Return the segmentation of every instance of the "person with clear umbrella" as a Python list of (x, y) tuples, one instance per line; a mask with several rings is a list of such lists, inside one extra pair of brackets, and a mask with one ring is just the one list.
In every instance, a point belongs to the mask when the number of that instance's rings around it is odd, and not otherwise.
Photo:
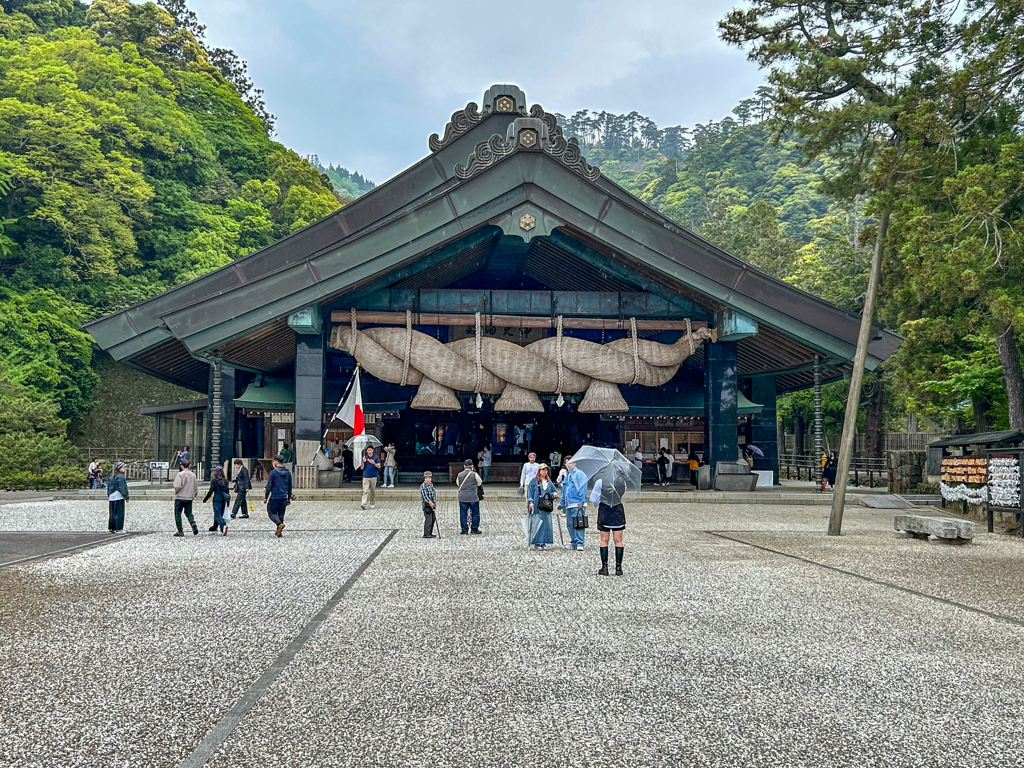
[(597, 575), (608, 576), (609, 539), (614, 539), (616, 562), (616, 576), (623, 576), (622, 563), (624, 552), (623, 535), (626, 525), (624, 501), (640, 497), (641, 470), (617, 450), (584, 445), (573, 457), (573, 461), (594, 485), (589, 499), (592, 504), (598, 507), (598, 530), (600, 534), (601, 567)]
[(551, 516), (554, 509), (556, 488), (550, 477), (550, 470), (547, 464), (541, 463), (538, 468), (536, 476), (529, 481), (526, 493), (528, 514), (540, 518), (540, 524), (535, 533), (531, 542), (536, 550), (546, 549), (547, 545), (553, 544), (553, 533)]

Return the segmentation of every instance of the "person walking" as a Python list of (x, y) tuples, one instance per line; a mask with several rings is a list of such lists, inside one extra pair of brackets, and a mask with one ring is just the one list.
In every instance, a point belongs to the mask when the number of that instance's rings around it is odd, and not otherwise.
[(490, 470), (493, 456), (489, 443), (484, 448), (480, 455), (480, 459), (479, 463), (481, 475), (484, 483), (490, 482)]
[(536, 460), (537, 454), (532, 452), (528, 454), (528, 462), (523, 465), (520, 478), (519, 487), (519, 495), (524, 495), (530, 481), (536, 477), (539, 466)]
[(174, 514), (176, 530), (175, 537), (183, 537), (182, 514), (186, 517), (191, 526), (193, 535), (198, 535), (198, 527), (193, 516), (193, 503), (197, 493), (197, 478), (190, 468), (190, 461), (181, 462), (181, 467), (174, 480), (173, 485), (175, 493)]
[(826, 489), (826, 483), (834, 489), (838, 464), (838, 456), (835, 451), (831, 451), (828, 456), (824, 461), (822, 477), (822, 484), (821, 489), (823, 493)]
[(541, 523), (531, 543), (538, 550), (544, 550), (548, 544), (553, 544), (553, 533), (551, 516), (555, 505), (555, 498), (557, 490), (550, 478), (550, 469), (547, 464), (540, 464), (536, 475), (529, 483), (526, 494), (527, 500), (527, 511), (529, 515), (539, 517)]
[(379, 459), (375, 454), (374, 446), (368, 446), (361, 460), (362, 486), (363, 490), (361, 504), (361, 509), (365, 510), (369, 499), (370, 509), (375, 508), (375, 492), (381, 469), (381, 464)]
[(433, 485), (431, 471), (425, 471), (423, 475), (423, 480), (420, 486), (422, 509), (424, 516), (424, 529), (423, 538), (434, 538), (435, 536), (433, 532), (436, 519), (436, 490)]
[(112, 472), (107, 482), (108, 506), (108, 529), (110, 533), (116, 533), (122, 531), (124, 526), (125, 506), (129, 499), (129, 494), (125, 474), (127, 466), (124, 462), (119, 461), (114, 464)]
[(474, 471), (472, 459), (466, 459), (464, 463), (464, 470), (460, 472), (456, 479), (460, 512), (460, 534), (480, 534), (480, 501), (483, 493), (482, 489), (483, 481), (479, 474)]
[(247, 492), (252, 489), (250, 476), (241, 459), (237, 458), (234, 460), (235, 474), (234, 490), (236, 494), (235, 500), (230, 515), (233, 520), (240, 513), (242, 519), (249, 518), (247, 502)]
[(207, 503), (212, 497), (214, 520), (213, 524), (209, 529), (210, 533), (220, 532), (226, 536), (228, 527), (224, 519), (224, 512), (227, 505), (230, 501), (227, 478), (223, 470), (219, 465), (212, 470), (210, 487), (202, 502)]
[(621, 487), (615, 487), (615, 480), (611, 481), (608, 488), (605, 488), (605, 479), (599, 479), (595, 484), (589, 499), (592, 504), (598, 507), (598, 520), (597, 527), (600, 534), (600, 547), (601, 567), (597, 574), (601, 576), (608, 576), (608, 548), (610, 535), (614, 540), (616, 569), (615, 576), (623, 576), (622, 563), (624, 551), (623, 535), (626, 524), (625, 512), (621, 501), (622, 495), (625, 491), (625, 482), (621, 481)]
[(667, 479), (668, 473), (669, 460), (666, 454), (666, 449), (660, 448), (656, 462), (658, 475), (658, 485), (668, 485)]
[(584, 549), (585, 529), (576, 527), (576, 519), (585, 515), (587, 500), (587, 477), (582, 471), (577, 469), (571, 457), (567, 457), (563, 469), (565, 476), (561, 486), (561, 496), (559, 506), (564, 509), (567, 529), (569, 534), (572, 550), (580, 551)]
[(264, 491), (264, 500), (268, 513), (268, 517), (276, 526), (275, 536), (281, 537), (285, 526), (285, 517), (286, 507), (292, 499), (292, 476), (288, 469), (283, 466), (283, 457), (279, 454), (273, 457), (273, 468), (269, 474), (267, 484)]
[(384, 469), (384, 483), (382, 487), (387, 488), (394, 488), (394, 481), (397, 470), (396, 449), (393, 442), (388, 444), (385, 450), (386, 452), (383, 465)]

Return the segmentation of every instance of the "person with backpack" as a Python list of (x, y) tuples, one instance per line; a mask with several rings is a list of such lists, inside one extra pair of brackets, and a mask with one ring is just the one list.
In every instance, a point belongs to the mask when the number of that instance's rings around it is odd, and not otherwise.
[(235, 519), (239, 512), (242, 519), (249, 518), (247, 502), (247, 492), (252, 489), (250, 476), (241, 459), (237, 458), (234, 460), (235, 472), (235, 478), (234, 489), (236, 494), (235, 501), (230, 514), (231, 518)]
[(269, 474), (264, 494), (269, 519), (276, 524), (275, 537), (281, 537), (285, 526), (284, 522), (286, 507), (292, 499), (292, 475), (284, 465), (283, 458), (280, 454), (273, 456), (273, 468)]
[(210, 533), (221, 532), (225, 537), (229, 528), (224, 519), (224, 511), (230, 500), (230, 496), (227, 479), (223, 469), (219, 465), (213, 469), (209, 490), (203, 500), (204, 504), (212, 498), (213, 503), (214, 523), (209, 529)]
[(464, 463), (464, 469), (456, 478), (460, 511), (460, 534), (481, 534), (480, 526), (480, 501), (483, 497), (483, 481), (481, 477), (474, 469), (473, 461), (467, 458)]
[(545, 550), (547, 545), (553, 544), (552, 513), (554, 509), (557, 489), (550, 477), (550, 469), (547, 464), (541, 463), (538, 468), (537, 474), (529, 483), (526, 493), (528, 514), (532, 516), (538, 516), (540, 520), (540, 525), (531, 542), (536, 550)]
[(190, 468), (190, 462), (186, 460), (180, 463), (180, 469), (173, 482), (175, 494), (174, 513), (176, 530), (175, 537), (183, 537), (182, 513), (191, 525), (193, 535), (198, 535), (198, 527), (193, 516), (193, 503), (197, 493), (197, 478)]
[(110, 533), (118, 533), (124, 529), (125, 506), (129, 499), (129, 494), (125, 476), (127, 465), (123, 462), (119, 461), (114, 464), (112, 472), (107, 482), (108, 504), (108, 529)]

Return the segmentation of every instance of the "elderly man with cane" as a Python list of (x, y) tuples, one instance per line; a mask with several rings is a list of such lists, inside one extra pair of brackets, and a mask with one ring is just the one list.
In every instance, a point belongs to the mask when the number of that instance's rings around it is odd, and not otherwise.
[(584, 550), (585, 527), (586, 523), (587, 485), (588, 481), (586, 476), (581, 470), (577, 469), (574, 461), (570, 457), (566, 459), (564, 469), (566, 473), (562, 486), (560, 505), (564, 508), (566, 520), (566, 527), (569, 533), (572, 550), (580, 551)]

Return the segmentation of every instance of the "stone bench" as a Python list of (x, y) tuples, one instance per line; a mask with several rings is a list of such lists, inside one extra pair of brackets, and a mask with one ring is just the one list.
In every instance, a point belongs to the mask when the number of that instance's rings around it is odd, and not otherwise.
[(914, 515), (896, 515), (894, 519), (894, 528), (902, 537), (926, 538), (930, 541), (957, 544), (971, 543), (975, 535), (975, 524), (969, 521), (949, 518), (942, 518)]
[(739, 462), (717, 462), (715, 469), (714, 489), (718, 491), (750, 492), (755, 490), (758, 479), (757, 475), (753, 474), (745, 461)]

